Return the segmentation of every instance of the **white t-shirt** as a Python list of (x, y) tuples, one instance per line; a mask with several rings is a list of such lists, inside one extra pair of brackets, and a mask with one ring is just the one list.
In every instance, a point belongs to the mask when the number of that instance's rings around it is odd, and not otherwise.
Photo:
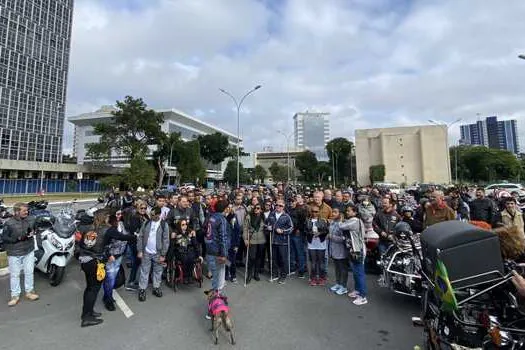
[[(326, 250), (327, 248), (327, 242), (326, 238), (322, 243), (319, 237), (313, 237), (311, 244), (309, 241), (308, 245), (308, 249), (311, 250)], [(315, 234), (318, 232), (317, 225), (318, 220), (316, 219), (312, 219), (312, 230)]]
[(154, 221), (152, 219), (151, 223), (150, 230), (146, 247), (145, 249), (146, 253), (151, 254), (156, 254), (157, 252), (156, 241), (156, 237), (157, 231), (162, 220)]

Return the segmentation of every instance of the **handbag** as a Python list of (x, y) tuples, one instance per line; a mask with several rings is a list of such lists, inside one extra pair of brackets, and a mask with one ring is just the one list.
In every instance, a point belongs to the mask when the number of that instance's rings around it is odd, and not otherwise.
[(115, 281), (114, 289), (117, 289), (121, 287), (125, 284), (126, 280), (125, 270), (124, 269), (122, 265), (121, 264)]

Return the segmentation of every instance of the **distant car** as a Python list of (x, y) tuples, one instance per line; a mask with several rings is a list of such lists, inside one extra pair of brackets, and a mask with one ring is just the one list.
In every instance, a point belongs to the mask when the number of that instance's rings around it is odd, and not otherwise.
[(402, 192), (401, 191), (400, 185), (399, 185), (395, 183), (374, 183), (374, 187), (375, 186), (382, 188), (390, 190), (389, 191), (398, 195)]
[(183, 188), (187, 190), (195, 190), (196, 186), (194, 184), (190, 183), (183, 183), (181, 186), (181, 188)]
[(525, 191), (524, 187), (520, 184), (508, 183), (500, 183), (498, 184), (493, 184), (486, 187), (485, 188), (485, 193), (488, 197), (489, 196), (493, 195), (495, 190), (505, 190), (511, 193), (515, 191), (518, 191), (520, 197), (521, 197), (525, 196)]

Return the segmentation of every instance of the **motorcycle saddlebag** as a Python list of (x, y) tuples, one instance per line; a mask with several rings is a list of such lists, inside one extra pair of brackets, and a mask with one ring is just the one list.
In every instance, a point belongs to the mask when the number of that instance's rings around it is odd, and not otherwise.
[(430, 278), (434, 278), (436, 265), (438, 259), (442, 261), (446, 267), (451, 285), (455, 289), (478, 285), (499, 279), (503, 273), (503, 260), (501, 255), (499, 237), (494, 233), (461, 221), (446, 221), (428, 227), (421, 235), (421, 242), (424, 261), (424, 268)]

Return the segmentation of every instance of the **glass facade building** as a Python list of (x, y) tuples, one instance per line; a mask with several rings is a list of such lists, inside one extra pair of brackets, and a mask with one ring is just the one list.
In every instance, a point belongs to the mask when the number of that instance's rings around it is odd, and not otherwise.
[(294, 120), (294, 128), (295, 148), (303, 150), (309, 150), (316, 154), (317, 159), (323, 161), (329, 160), (325, 147), (329, 140), (329, 124), (328, 113), (303, 112), (305, 113), (296, 113), (293, 118)]
[(67, 80), (69, 62), (73, 6), (73, 0), (0, 0), (0, 159), (53, 162), (61, 162)]
[(498, 121), (496, 116), (486, 117), (485, 120), (478, 121), (474, 124), (463, 125), (460, 127), (462, 143), (468, 145), (479, 145), (491, 148), (507, 150), (515, 154), (519, 154), (520, 150), (519, 145), (517, 126), (517, 120), (512, 120)]

